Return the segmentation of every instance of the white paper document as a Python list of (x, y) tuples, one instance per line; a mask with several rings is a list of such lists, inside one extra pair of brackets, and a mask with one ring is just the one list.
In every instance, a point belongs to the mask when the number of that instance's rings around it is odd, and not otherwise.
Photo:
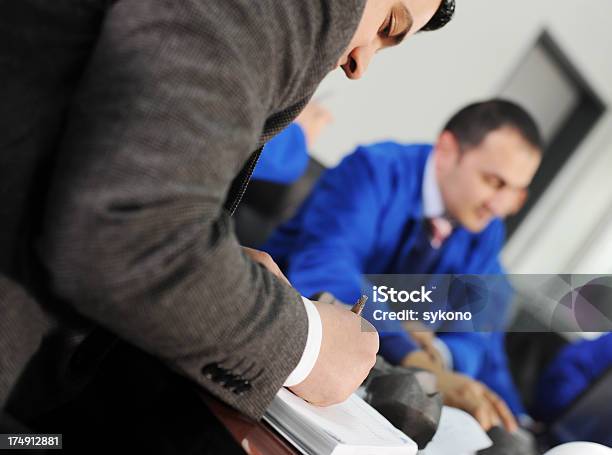
[(445, 406), (442, 411), (439, 427), (433, 439), (424, 450), (420, 451), (419, 454), (426, 455), (473, 455), (478, 451), (492, 446), (492, 442), (480, 425), (472, 416), (461, 410)]
[(281, 389), (264, 415), (264, 419), (299, 450), (307, 455), (342, 455), (346, 454), (357, 455), (415, 455), (418, 449), (415, 442), (396, 428), (373, 408), (355, 394), (351, 395), (345, 402), (327, 407), (319, 407), (309, 404), (285, 389)]

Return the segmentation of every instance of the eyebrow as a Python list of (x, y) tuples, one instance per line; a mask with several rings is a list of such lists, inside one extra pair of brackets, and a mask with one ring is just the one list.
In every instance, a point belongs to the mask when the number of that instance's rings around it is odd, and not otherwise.
[(406, 6), (402, 2), (399, 5), (400, 10), (399, 13), (402, 17), (396, 20), (401, 20), (407, 23), (406, 28), (402, 32), (397, 35), (393, 37), (396, 45), (400, 44), (409, 33), (413, 27), (414, 21), (411, 13)]
[(505, 188), (509, 188), (513, 190), (528, 190), (530, 185), (530, 183), (526, 186), (515, 185), (510, 183), (505, 177), (500, 174), (495, 173), (491, 172), (485, 172), (488, 176), (492, 176), (500, 180)]

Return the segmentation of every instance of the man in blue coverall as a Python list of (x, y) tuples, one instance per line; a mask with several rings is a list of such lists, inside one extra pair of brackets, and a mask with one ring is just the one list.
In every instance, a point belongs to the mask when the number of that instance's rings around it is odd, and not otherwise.
[[(435, 145), (419, 144), (406, 145), (388, 142), (361, 147), (324, 175), (294, 218), (279, 228), (264, 247), (282, 268), (293, 285), (305, 296), (327, 290), (342, 302), (352, 303), (359, 298), (365, 274), (504, 274), (499, 257), (505, 238), (503, 218), (518, 211), (525, 200), (528, 187), (541, 161), (541, 139), (535, 122), (521, 107), (504, 100), (492, 100), (470, 105), (455, 114), (443, 129)], [(517, 426), (514, 416), (524, 413), (509, 372), (504, 348), (503, 319), (510, 299), (499, 301), (497, 324), (491, 333), (443, 333), (435, 337), (407, 331), (396, 320), (397, 330), (392, 330), (373, 319), (370, 309), (369, 319), (380, 331), (380, 353), (393, 364), (426, 368), (435, 373), (446, 404), (463, 409), (472, 414), (485, 429), (502, 424), (512, 432)]]

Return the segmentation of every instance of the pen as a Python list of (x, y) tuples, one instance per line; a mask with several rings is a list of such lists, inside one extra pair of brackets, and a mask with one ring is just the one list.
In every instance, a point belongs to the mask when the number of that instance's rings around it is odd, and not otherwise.
[(351, 309), (352, 312), (358, 315), (361, 315), (363, 309), (366, 302), (368, 298), (366, 295), (362, 295)]

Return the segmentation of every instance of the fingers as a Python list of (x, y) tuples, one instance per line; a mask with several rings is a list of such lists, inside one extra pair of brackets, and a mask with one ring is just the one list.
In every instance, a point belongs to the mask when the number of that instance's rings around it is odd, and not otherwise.
[(434, 332), (427, 329), (422, 323), (415, 321), (405, 321), (403, 324), (404, 329), (408, 331), (410, 335), (420, 347), (429, 357), (432, 363), (438, 368), (443, 368), (444, 364), (442, 357), (433, 343), (435, 336)]
[(409, 332), (410, 336), (419, 343), (424, 343), (431, 342), (436, 334), (424, 326), (421, 322), (417, 321), (405, 321), (401, 324), (405, 330)]
[(445, 404), (452, 406), (457, 407), (466, 411), (472, 415), (480, 424), (484, 430), (488, 431), (495, 426), (504, 426), (509, 432), (513, 432), (518, 429), (518, 425), (514, 417), (504, 401), (497, 395), (480, 382), (451, 373), (442, 374), (442, 382), (439, 381), (445, 393)]
[(487, 431), (497, 423), (498, 425), (500, 420), (496, 416), (491, 405), (481, 397), (479, 397), (469, 391), (460, 389), (456, 389), (448, 392), (444, 395), (444, 401), (446, 405), (464, 410), (474, 417), (485, 431)]
[(405, 367), (415, 367), (425, 369), (433, 372), (437, 374), (441, 373), (441, 369), (438, 365), (434, 363), (429, 355), (425, 351), (421, 350), (415, 350), (406, 355), (405, 358), (401, 360), (401, 365)]
[(484, 430), (488, 431), (494, 426), (499, 425), (499, 418), (496, 419), (495, 413), (492, 411), (491, 407), (484, 403), (481, 403), (478, 407), (474, 409), (470, 412), (479, 423)]
[(510, 432), (514, 432), (518, 430), (518, 423), (506, 404), (498, 395), (493, 392), (489, 390), (485, 390), (485, 396), (491, 404), (494, 409), (501, 420), (505, 428)]
[(433, 344), (432, 344), (427, 343), (421, 346), (424, 350), (429, 356), (432, 362), (439, 368), (444, 368), (444, 362), (441, 355), (438, 350), (437, 350)]
[(283, 274), (281, 270), (275, 262), (268, 256), (270, 259), (270, 263), (262, 263), (262, 266), (263, 265), (278, 278), (290, 285), (291, 285), (287, 277)]
[(349, 395), (355, 391), (367, 376), (376, 361), (376, 355), (379, 345), (378, 334), (374, 332), (364, 332), (361, 327), (362, 318), (345, 308), (314, 302), (321, 319), (323, 334), (320, 351), (315, 364), (307, 378), (299, 384), (290, 387), (295, 394), (312, 403), (319, 406), (326, 406), (344, 401)]
[[(366, 319), (360, 316), (360, 323), (361, 331), (364, 332), (374, 333), (378, 334), (378, 332), (374, 325)], [(378, 339), (377, 342), (377, 347), (376, 352), (378, 352), (379, 345), (378, 344)], [(342, 307), (345, 309), (348, 307), (344, 306)]]
[(282, 272), (281, 270), (268, 253), (254, 249), (246, 247), (242, 247), (243, 252), (248, 256), (255, 262), (259, 263), (277, 277), (282, 280), (291, 285), (289, 281)]
[(473, 396), (470, 401), (477, 403), (475, 408), (472, 413), (476, 419), (480, 422), (483, 428), (488, 431), (491, 427), (503, 425), (510, 433), (514, 432), (518, 429), (518, 425), (513, 415), (503, 400), (496, 394), (483, 386), (481, 391), (477, 396)]

